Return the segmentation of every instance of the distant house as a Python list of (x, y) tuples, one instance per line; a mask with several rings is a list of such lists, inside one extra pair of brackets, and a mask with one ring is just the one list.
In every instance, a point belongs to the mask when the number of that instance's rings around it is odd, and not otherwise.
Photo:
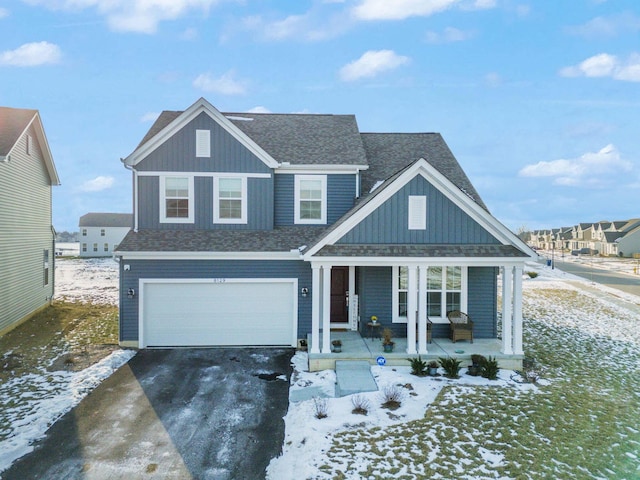
[(111, 256), (114, 250), (132, 227), (133, 215), (124, 213), (88, 213), (80, 217), (79, 223), (80, 257), (90, 257)]
[[(120, 344), (142, 348), (158, 346), (255, 345), (295, 346), (300, 339), (309, 339), (310, 367), (319, 368), (331, 359), (331, 333), (348, 330), (367, 336), (372, 316), (406, 340), (407, 350), (397, 355), (426, 354), (434, 346), (427, 346), (427, 329), (433, 324), (433, 341), (450, 341), (447, 314), (457, 309), (473, 316), (476, 342), (485, 344), (500, 357), (501, 364), (522, 365), (522, 281), (524, 264), (536, 254), (492, 216), (441, 136), (436, 133), (360, 133), (354, 115), (221, 113), (203, 98), (183, 112), (164, 111), (135, 150), (122, 161), (133, 173), (134, 226), (115, 252), (120, 258)], [(503, 280), (501, 289), (496, 280), (500, 272)]]
[(40, 309), (50, 304), (54, 291), (54, 246), (55, 234), (52, 224), (52, 187), (60, 184), (38, 110), (0, 107), (0, 331), (0, 335), (14, 328)]

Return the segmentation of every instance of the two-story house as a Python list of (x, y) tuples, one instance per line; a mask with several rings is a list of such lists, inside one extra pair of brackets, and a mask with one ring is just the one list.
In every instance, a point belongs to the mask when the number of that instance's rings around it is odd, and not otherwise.
[(111, 256), (116, 248), (132, 227), (133, 223), (133, 215), (128, 213), (118, 213), (92, 212), (81, 216), (79, 220), (79, 234), (80, 248), (79, 255), (82, 257), (96, 257)]
[(0, 107), (0, 335), (14, 328), (42, 308), (49, 305), (54, 292), (54, 247), (55, 235), (52, 224), (52, 187), (60, 183), (38, 110)]
[[(134, 151), (122, 161), (132, 171), (134, 227), (115, 252), (120, 258), (120, 341), (123, 346), (147, 347), (154, 346), (259, 345), (296, 346), (299, 339), (310, 338), (309, 356), (328, 354), (333, 330), (352, 330), (365, 335), (372, 315), (407, 340), (407, 354), (427, 353), (426, 330), (430, 319), (434, 338), (449, 336), (447, 312), (458, 309), (473, 315), (475, 338), (498, 338), (498, 309), (502, 318), (502, 354), (522, 357), (521, 285), (524, 262), (536, 255), (516, 236), (492, 216), (439, 133), (395, 134), (361, 133), (353, 115), (221, 113), (203, 98), (184, 111), (164, 111)], [(497, 276), (502, 272), (502, 300), (499, 306)]]

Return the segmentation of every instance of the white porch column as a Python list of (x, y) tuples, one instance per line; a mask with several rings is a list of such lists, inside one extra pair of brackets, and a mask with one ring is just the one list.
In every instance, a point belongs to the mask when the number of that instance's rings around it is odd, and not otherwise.
[(320, 270), (320, 266), (312, 264), (312, 285), (311, 289), (312, 301), (312, 327), (311, 338), (310, 353), (314, 353), (316, 354), (320, 353), (320, 335), (319, 331), (320, 321), (320, 301), (321, 297)]
[(524, 354), (523, 347), (523, 330), (522, 307), (522, 284), (523, 266), (519, 265), (514, 268), (513, 302), (513, 346), (514, 354), (520, 355)]
[(417, 284), (416, 280), (417, 268), (415, 265), (408, 266), (407, 291), (407, 354), (417, 354), (416, 345), (416, 321), (417, 299)]
[(502, 353), (507, 354), (513, 354), (512, 343), (512, 310), (513, 288), (513, 267), (503, 266), (502, 269)]
[(427, 354), (427, 316), (426, 305), (427, 307), (426, 295), (427, 265), (423, 265), (418, 267), (418, 311), (419, 315), (418, 322), (418, 353), (422, 355)]
[(323, 286), (322, 291), (322, 353), (331, 353), (330, 340), (330, 312), (331, 290), (331, 266), (324, 265), (322, 269), (322, 282)]

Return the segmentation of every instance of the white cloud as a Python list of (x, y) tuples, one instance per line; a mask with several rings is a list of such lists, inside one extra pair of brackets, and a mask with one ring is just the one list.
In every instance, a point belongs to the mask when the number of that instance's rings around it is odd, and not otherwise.
[(353, 15), (357, 18), (363, 20), (401, 20), (415, 16), (428, 16), (445, 10), (457, 4), (460, 0), (432, 0), (428, 1), (422, 0), (362, 0), (359, 5), (355, 6), (352, 11)]
[(30, 67), (49, 64), (55, 64), (59, 62), (62, 56), (60, 48), (56, 45), (45, 41), (24, 44), (14, 50), (8, 50), (0, 53), (0, 65), (24, 67)]
[(193, 82), (193, 86), (207, 92), (216, 93), (224, 95), (240, 95), (246, 93), (246, 82), (237, 80), (234, 77), (234, 71), (230, 71), (219, 77), (215, 77), (209, 73), (200, 74)]
[(112, 187), (114, 183), (114, 178), (110, 176), (99, 176), (91, 180), (84, 182), (80, 187), (80, 191), (87, 192), (97, 192), (102, 191), (108, 189)]
[(640, 31), (640, 17), (630, 12), (626, 12), (606, 17), (600, 16), (594, 18), (583, 25), (567, 27), (567, 31), (571, 34), (588, 37), (594, 37), (599, 36), (612, 37), (624, 33), (634, 33)]
[(611, 179), (618, 174), (630, 172), (633, 168), (632, 162), (622, 159), (614, 145), (609, 144), (597, 152), (588, 152), (575, 159), (559, 159), (551, 161), (543, 161), (527, 166), (520, 170), (519, 175), (523, 177), (553, 177), (553, 184), (564, 186), (600, 187), (608, 185)]
[(473, 37), (474, 33), (470, 31), (465, 31), (452, 27), (446, 27), (443, 32), (439, 33), (440, 32), (428, 31), (426, 34), (426, 41), (433, 44), (448, 43), (458, 42), (467, 40)]
[(602, 53), (586, 59), (579, 64), (574, 66), (565, 67), (559, 71), (560, 75), (566, 77), (577, 77), (581, 76), (590, 77), (610, 77), (617, 80), (640, 82), (640, 54), (634, 52), (625, 59), (620, 59), (619, 56)]
[(149, 113), (145, 113), (140, 119), (140, 122), (144, 123), (153, 122), (160, 116), (157, 112), (147, 112)]
[(355, 81), (360, 79), (373, 77), (386, 71), (392, 70), (410, 62), (409, 57), (397, 55), (393, 50), (382, 50), (376, 51), (370, 50), (365, 53), (358, 59), (342, 67), (340, 71), (340, 78), (344, 81)]
[(257, 106), (252, 108), (247, 111), (249, 113), (271, 113), (271, 111), (265, 107), (263, 106)]
[(183, 16), (192, 10), (196, 10), (206, 14), (211, 6), (220, 0), (24, 0), (30, 5), (42, 5), (50, 9), (56, 10), (60, 9), (73, 11), (91, 8), (95, 8), (100, 15), (104, 15), (110, 28), (116, 31), (126, 31), (151, 34), (156, 32), (158, 25), (161, 21), (174, 20)]
[(3, 18), (7, 17), (10, 15), (10, 11), (8, 9), (1, 7), (0, 8), (0, 19)]
[(274, 20), (265, 18), (259, 15), (250, 16), (243, 19), (242, 26), (245, 30), (254, 31), (263, 39), (269, 41), (282, 41), (288, 39), (298, 39), (306, 41), (320, 41), (336, 37), (348, 30), (350, 23), (348, 17), (343, 14), (332, 15), (315, 8), (306, 13), (288, 16), (283, 19)]

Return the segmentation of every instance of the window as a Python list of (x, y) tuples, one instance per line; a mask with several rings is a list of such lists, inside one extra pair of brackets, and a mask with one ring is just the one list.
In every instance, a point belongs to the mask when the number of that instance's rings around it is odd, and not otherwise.
[(426, 230), (426, 208), (427, 204), (426, 200), (426, 196), (416, 196), (410, 195), (408, 198), (408, 230)]
[(87, 252), (87, 245), (86, 243), (82, 243), (82, 250), (83, 252)]
[(160, 180), (160, 222), (165, 223), (193, 223), (193, 177), (166, 177), (162, 176)]
[(109, 248), (108, 243), (104, 243), (103, 249), (104, 247), (104, 252), (108, 252), (109, 250)]
[(105, 236), (105, 229), (101, 229), (100, 234), (101, 236)]
[(33, 150), (33, 140), (31, 136), (32, 135), (27, 135), (26, 138), (26, 153), (27, 155), (31, 155)]
[(327, 177), (324, 175), (296, 175), (295, 180), (295, 188), (294, 199), (295, 203), (294, 210), (294, 223), (299, 224), (326, 224), (326, 189)]
[(43, 285), (46, 286), (49, 284), (49, 250), (44, 249), (43, 254)]
[(210, 157), (210, 130), (196, 130), (196, 158), (206, 158)]
[[(427, 315), (432, 321), (446, 323), (446, 314), (453, 310), (466, 310), (466, 297), (463, 293), (466, 287), (466, 267), (454, 266), (428, 266), (426, 270), (426, 305)], [(403, 323), (407, 321), (408, 287), (408, 267), (393, 267), (392, 271), (394, 282), (393, 287), (393, 322)], [(419, 281), (416, 285), (417, 289)]]
[(246, 177), (214, 177), (214, 223), (247, 223), (247, 203), (246, 199), (247, 181)]
[(98, 252), (98, 243), (93, 243), (93, 252)]
[(82, 236), (87, 236), (87, 229), (82, 229)]

